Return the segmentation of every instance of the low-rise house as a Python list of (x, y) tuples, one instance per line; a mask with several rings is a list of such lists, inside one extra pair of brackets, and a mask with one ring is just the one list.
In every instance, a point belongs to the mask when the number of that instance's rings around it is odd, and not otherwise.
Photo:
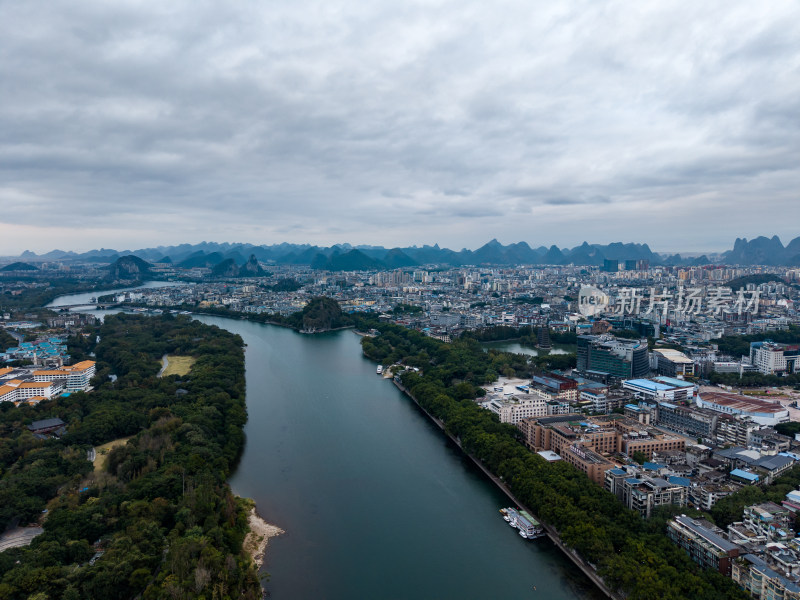
[(65, 430), (65, 423), (59, 418), (52, 418), (50, 419), (40, 420), (32, 422), (28, 427), (28, 430), (38, 437), (46, 437), (50, 435), (61, 435)]

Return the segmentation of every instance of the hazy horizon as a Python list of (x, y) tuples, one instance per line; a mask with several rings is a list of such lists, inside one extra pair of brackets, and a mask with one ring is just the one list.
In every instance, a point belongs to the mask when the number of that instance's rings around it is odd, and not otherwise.
[[(349, 245), (354, 248), (363, 247), (382, 247), (389, 249), (396, 247), (401, 248), (431, 246), (438, 244), (440, 248), (447, 248), (455, 251), (468, 250), (474, 251), (497, 238), (492, 238), (473, 246), (465, 246), (453, 247), (435, 241), (419, 244), (402, 244), (398, 246), (375, 244), (357, 243), (342, 241), (331, 244), (315, 244), (307, 242), (288, 242), (282, 241), (258, 243), (246, 241), (225, 241), (203, 240), (196, 242), (182, 242), (147, 246), (139, 245), (127, 247), (108, 248), (99, 246), (82, 248), (53, 247), (40, 251), (30, 248), (25, 248), (16, 253), (0, 254), (0, 258), (18, 258), (26, 251), (34, 252), (38, 257), (54, 251), (73, 252), (77, 254), (82, 254), (87, 252), (107, 250), (119, 253), (134, 252), (141, 250), (173, 247), (185, 244), (193, 246), (203, 244), (228, 244), (234, 246), (240, 244), (258, 246), (280, 245), (284, 243), (302, 245), (317, 246), (327, 248), (339, 245), (342, 246)], [(647, 244), (654, 253), (665, 255), (681, 254), (684, 258), (707, 254), (712, 255), (721, 254), (733, 248), (735, 237), (727, 248), (716, 250), (695, 251), (689, 250), (662, 250), (645, 241), (623, 240), (618, 240), (602, 243), (587, 239), (575, 244), (549, 244), (534, 242), (527, 240), (496, 240), (504, 246), (521, 242), (525, 242), (533, 249), (555, 245), (560, 249), (571, 249), (579, 246), (585, 241), (592, 245), (606, 245), (611, 243), (620, 242), (624, 244)], [(792, 239), (780, 239), (785, 247)], [(800, 237), (799, 233), (794, 237)]]

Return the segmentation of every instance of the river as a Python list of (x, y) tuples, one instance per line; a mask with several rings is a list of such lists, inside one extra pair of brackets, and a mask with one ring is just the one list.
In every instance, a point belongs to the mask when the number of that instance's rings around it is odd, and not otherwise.
[(119, 288), (108, 290), (94, 291), (67, 295), (61, 296), (55, 299), (45, 307), (49, 308), (56, 308), (60, 306), (67, 306), (80, 305), (91, 306), (91, 298), (96, 298), (102, 296), (140, 289), (144, 289), (166, 287), (181, 285), (192, 285), (182, 282), (148, 281), (134, 287)]
[(244, 454), (230, 482), (235, 493), (255, 499), (260, 515), (287, 532), (269, 542), (264, 569), (271, 577), (265, 585), (270, 597), (279, 600), (312, 599), (518, 599), (597, 599), (603, 596), (547, 539), (525, 541), (503, 521), (498, 510), (510, 502), (413, 403), (390, 383), (375, 374), (375, 364), (362, 356), (358, 337), (350, 330), (307, 336), (281, 327), (209, 316), (196, 316), (202, 322), (217, 325), (242, 336), (245, 342), (248, 419)]
[(502, 340), (504, 341), (486, 342), (481, 344), (485, 350), (494, 349), (507, 352), (523, 354), (531, 356), (538, 356), (542, 354), (564, 355), (565, 354), (575, 353), (577, 349), (577, 345), (557, 344), (553, 344), (552, 348), (548, 353), (532, 346), (523, 345), (518, 340)]

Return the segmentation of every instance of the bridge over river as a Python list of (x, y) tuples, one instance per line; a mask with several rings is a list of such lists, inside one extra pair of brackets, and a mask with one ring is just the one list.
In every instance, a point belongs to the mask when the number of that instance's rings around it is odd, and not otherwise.
[(52, 306), (51, 309), (56, 309), (60, 312), (67, 312), (73, 309), (78, 308), (95, 307), (99, 310), (107, 309), (119, 306), (121, 304), (117, 302), (104, 303), (100, 303), (84, 302), (84, 303), (64, 305)]

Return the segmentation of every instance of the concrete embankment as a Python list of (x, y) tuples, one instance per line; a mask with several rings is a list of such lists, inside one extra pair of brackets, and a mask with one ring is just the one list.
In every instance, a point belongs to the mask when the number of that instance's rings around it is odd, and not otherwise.
[(611, 590), (597, 573), (594, 568), (585, 561), (572, 549), (567, 547), (561, 540), (555, 528), (545, 523), (529, 508), (520, 502), (503, 481), (487, 469), (481, 461), (465, 450), (458, 439), (446, 431), (444, 422), (429, 413), (403, 385), (393, 380), (394, 385), (410, 398), (420, 410), (424, 412), (447, 436), (450, 440), (454, 442), (493, 483), (515, 504), (521, 509), (530, 513), (541, 523), (548, 536), (561, 551), (608, 597), (614, 600), (623, 600), (621, 595)]

